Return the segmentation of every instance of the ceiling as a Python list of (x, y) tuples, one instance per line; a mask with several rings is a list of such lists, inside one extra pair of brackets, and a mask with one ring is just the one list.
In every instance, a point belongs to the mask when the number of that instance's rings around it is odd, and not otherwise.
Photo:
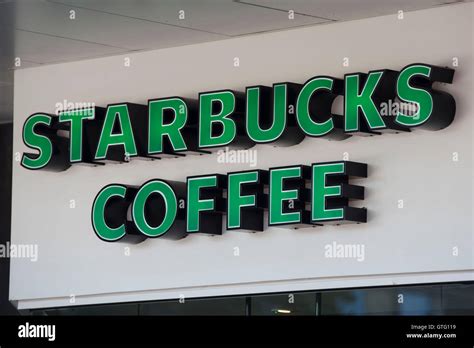
[[(319, 25), (396, 13), (400, 10), (409, 11), (460, 2), (464, 0), (0, 0), (0, 121), (11, 114), (7, 109), (7, 103), (11, 103), (13, 78), (11, 70), (50, 64), (156, 49), (220, 40), (252, 34), (305, 26)], [(294, 11), (294, 19), (289, 18), (289, 10)]]

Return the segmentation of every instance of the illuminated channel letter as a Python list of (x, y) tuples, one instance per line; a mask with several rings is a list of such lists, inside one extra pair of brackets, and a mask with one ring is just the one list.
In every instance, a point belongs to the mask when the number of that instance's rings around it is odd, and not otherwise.
[(349, 200), (355, 199), (364, 200), (364, 187), (355, 185), (349, 184), (349, 177), (367, 177), (367, 165), (355, 162), (343, 161), (339, 162), (317, 163), (312, 165), (312, 198), (311, 219), (313, 223), (320, 224), (330, 223), (332, 220), (338, 223), (347, 222), (366, 222), (366, 210), (362, 208), (357, 208), (349, 206)]
[(177, 214), (177, 197), (172, 187), (167, 183), (161, 180), (151, 180), (141, 186), (136, 195), (132, 205), (132, 219), (138, 230), (146, 236), (152, 238), (159, 237), (167, 233), (172, 227), (175, 221)]
[(59, 122), (69, 122), (70, 125), (69, 130), (70, 156), (70, 161), (71, 163), (83, 161), (83, 126), (84, 120), (93, 120), (95, 117), (95, 108), (89, 108), (87, 109), (80, 109), (76, 110), (64, 111), (60, 112), (59, 117)]
[(263, 231), (263, 225), (264, 207), (263, 203), (264, 197), (264, 182), (268, 181), (268, 171), (255, 170), (257, 171), (249, 171), (229, 173), (227, 179), (228, 183), (227, 196), (227, 229), (242, 229), (258, 231)]
[[(237, 130), (235, 123), (230, 117), (234, 112), (236, 105), (236, 99), (234, 93), (231, 91), (217, 91), (215, 92), (201, 93), (199, 96), (199, 114), (200, 118), (199, 127), (199, 148), (205, 148), (223, 146), (229, 144), (235, 139)], [(221, 128), (221, 134), (216, 135), (217, 131), (215, 130)], [(216, 129), (215, 124), (220, 125), (221, 126)]]
[[(305, 134), (314, 137), (318, 137), (323, 136), (331, 132), (334, 128), (334, 124), (331, 115), (331, 109), (332, 103), (336, 96), (333, 92), (334, 79), (330, 77), (315, 77), (306, 83), (299, 94), (296, 111), (297, 119), (299, 125)], [(313, 97), (316, 104), (314, 109), (314, 115), (311, 115), (310, 104)]]
[(341, 196), (342, 190), (341, 185), (326, 186), (326, 176), (330, 174), (343, 174), (345, 165), (343, 161), (338, 163), (326, 164), (318, 164), (312, 166), (313, 172), (313, 202), (312, 217), (313, 221), (333, 220), (342, 219), (344, 216), (344, 208), (330, 209), (326, 209), (326, 200), (328, 197)]
[[(129, 204), (124, 204), (127, 188), (126, 186), (117, 184), (112, 184), (103, 188), (97, 195), (94, 201), (92, 209), (92, 222), (93, 228), (97, 236), (102, 240), (111, 242), (116, 241), (122, 238), (126, 235), (125, 221), (126, 219), (126, 210)], [(114, 205), (115, 203), (115, 209), (111, 209), (113, 213), (108, 213), (107, 208)], [(117, 213), (116, 209), (121, 209), (122, 214)]]
[[(273, 98), (271, 96), (272, 88), (261, 86), (248, 87), (246, 90), (247, 105), (246, 120), (246, 128), (248, 136), (257, 143), (266, 143), (275, 141), (283, 134), (286, 125), (287, 111), (287, 84), (275, 84), (273, 87)], [(273, 99), (273, 108), (271, 106), (271, 100)], [(263, 125), (264, 129), (260, 126)]]
[(218, 209), (218, 205), (222, 204), (222, 181), (224, 177), (220, 175), (209, 175), (209, 176), (187, 177), (187, 199), (186, 232), (191, 233), (222, 234), (222, 214), (221, 209)]
[(269, 188), (269, 225), (299, 224), (303, 221), (301, 210), (305, 208), (300, 198), (301, 190), (304, 189), (304, 182), (305, 176), (302, 171), (308, 167), (300, 166), (292, 166), (290, 167), (274, 168), (270, 169)]
[(38, 155), (28, 153), (24, 153), (22, 159), (22, 166), (23, 166), (29, 169), (40, 169), (46, 166), (52, 158), (52, 144), (49, 138), (36, 132), (35, 130), (36, 126), (43, 125), (50, 126), (52, 121), (52, 117), (44, 114), (34, 114), (29, 117), (25, 123), (23, 129), (23, 142), (29, 147), (39, 151)]
[(159, 99), (149, 101), (149, 131), (148, 154), (158, 154), (163, 153), (165, 149), (164, 144), (164, 137), (166, 136), (170, 142), (172, 147), (172, 151), (184, 151), (188, 149), (181, 133), (181, 129), (185, 126), (188, 118), (188, 109), (184, 100), (176, 97), (175, 98)]
[[(137, 148), (135, 142), (127, 104), (108, 105), (108, 107), (95, 156), (96, 160), (110, 159), (114, 160), (118, 160), (115, 156), (109, 158), (108, 155), (109, 147), (114, 147), (118, 146), (122, 148), (120, 152), (123, 156), (121, 160), (125, 160), (125, 156), (133, 157), (137, 155)], [(120, 133), (115, 133), (116, 121), (120, 129)]]
[(404, 102), (416, 104), (416, 111), (412, 116), (403, 112), (399, 112), (396, 118), (396, 122), (401, 125), (409, 127), (420, 127), (429, 130), (438, 130), (447, 127), (453, 121), (456, 109), (455, 99), (448, 93), (431, 89), (433, 82), (437, 81), (445, 83), (452, 83), (454, 74), (454, 69), (444, 68), (422, 64), (413, 64), (404, 68), (400, 73), (398, 78), (396, 87), (398, 98)]
[(58, 122), (57, 117), (53, 115), (37, 113), (30, 116), (24, 123), (22, 134), (24, 144), (29, 148), (37, 150), (39, 153), (23, 153), (21, 161), (21, 165), (26, 169), (35, 170), (41, 169), (56, 172), (66, 170), (70, 166), (68, 157), (68, 138), (57, 136), (58, 128)]
[[(384, 73), (383, 71), (374, 71), (376, 72), (371, 72), (367, 75), (358, 73), (345, 75), (345, 95), (344, 99), (345, 119), (345, 132), (356, 132), (360, 130), (360, 118), (364, 117), (368, 125), (369, 129), (381, 129), (386, 127), (384, 122), (374, 101), (373, 97), (378, 87)], [(362, 82), (364, 87), (361, 89)]]

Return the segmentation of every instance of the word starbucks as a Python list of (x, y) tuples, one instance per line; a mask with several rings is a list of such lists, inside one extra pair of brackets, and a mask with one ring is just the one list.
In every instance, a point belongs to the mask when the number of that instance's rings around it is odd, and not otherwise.
[[(350, 73), (339, 79), (328, 76), (315, 76), (302, 85), (288, 82), (274, 84), (272, 88), (264, 86), (248, 86), (245, 93), (227, 90), (200, 93), (198, 100), (175, 97), (148, 100), (148, 105), (128, 103), (109, 104), (106, 108), (97, 107), (60, 111), (59, 116), (43, 113), (35, 113), (26, 120), (23, 129), (23, 140), (28, 147), (37, 150), (37, 153), (24, 153), (21, 162), (23, 167), (34, 170), (41, 169), (59, 171), (69, 168), (71, 164), (97, 165), (112, 161), (123, 162), (135, 157), (152, 159), (209, 153), (215, 149), (230, 146), (248, 148), (256, 144), (294, 145), (302, 141), (305, 136), (342, 140), (352, 135), (373, 135), (385, 132), (407, 132), (416, 127), (432, 130), (439, 130), (446, 127), (453, 121), (456, 107), (454, 98), (448, 93), (433, 88), (433, 82), (452, 83), (455, 70), (426, 64), (411, 64), (399, 71), (377, 70), (366, 73)], [(400, 109), (395, 116), (385, 116), (380, 107), (396, 100), (416, 106), (412, 113)], [(344, 96), (344, 114), (332, 114), (332, 106), (337, 96)]]
[(181, 239), (189, 234), (200, 233), (220, 235), (223, 229), (223, 216), (226, 215), (226, 230), (242, 229), (256, 231), (264, 231), (264, 214), (268, 214), (268, 226), (291, 225), (299, 227), (329, 224), (354, 223), (364, 223), (367, 219), (367, 209), (348, 205), (351, 200), (364, 200), (364, 187), (349, 182), (355, 178), (367, 178), (367, 164), (347, 161), (316, 163), (309, 166), (298, 165), (274, 168), (267, 170), (256, 170), (188, 177), (186, 183), (156, 179), (151, 180), (138, 187), (115, 184), (106, 185), (97, 195), (93, 203), (91, 217), (94, 231), (100, 239), (111, 242), (120, 240), (138, 242), (146, 238), (154, 238)]

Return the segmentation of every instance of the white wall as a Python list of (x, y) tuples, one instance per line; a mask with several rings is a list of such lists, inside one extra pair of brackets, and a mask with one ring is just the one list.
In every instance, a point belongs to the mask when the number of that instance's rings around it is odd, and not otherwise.
[[(247, 165), (224, 165), (217, 163), (217, 155), (150, 162), (135, 161), (131, 163), (94, 168), (74, 167), (61, 173), (26, 170), (14, 161), (12, 243), (39, 244), (39, 260), (11, 259), (10, 299), (19, 301), (19, 308), (68, 306), (70, 294), (76, 295), (76, 304), (153, 299), (245, 293), (473, 279), (473, 174), (472, 170), (473, 102), (473, 3), (408, 13), (402, 21), (396, 15), (299, 29), (131, 55), (131, 68), (123, 67), (124, 56), (113, 57), (20, 70), (15, 73), (14, 153), (28, 150), (22, 143), (21, 131), (24, 120), (34, 112), (54, 112), (55, 104), (64, 100), (94, 102), (99, 106), (122, 101), (145, 103), (147, 99), (177, 95), (196, 98), (198, 92), (226, 88), (244, 90), (245, 86), (286, 81), (303, 82), (315, 75), (342, 77), (345, 73), (385, 68), (396, 70), (415, 62), (451, 66), (453, 57), (460, 59), (453, 84), (439, 87), (455, 95), (458, 110), (454, 123), (447, 129), (437, 132), (416, 131), (410, 134), (386, 135), (368, 138), (353, 137), (343, 142), (309, 139), (294, 147), (276, 149), (266, 146), (258, 146), (258, 167), (264, 169), (275, 166), (342, 159), (343, 152), (349, 152), (351, 160), (369, 163), (369, 177), (361, 182), (366, 188), (365, 206), (370, 210), (367, 224), (296, 230), (271, 228), (259, 234), (230, 232), (214, 237), (193, 235), (180, 241), (148, 240), (137, 246), (103, 242), (96, 237), (90, 225), (90, 210), (94, 197), (103, 186), (113, 182), (138, 185), (152, 178), (185, 180), (185, 176), (245, 169)], [(324, 258), (324, 245), (331, 242), (365, 244), (365, 261)], [(350, 67), (342, 67), (343, 57), (350, 57)], [(233, 67), (233, 57), (240, 57), (240, 68)], [(459, 152), (459, 162), (452, 162), (452, 152)], [(404, 199), (405, 208), (397, 208), (398, 199)], [(76, 209), (69, 209), (70, 199), (76, 200)], [(124, 256), (125, 246), (130, 247), (131, 256)], [(234, 256), (234, 247), (240, 247), (240, 256)], [(459, 247), (459, 256), (453, 256), (453, 247)]]

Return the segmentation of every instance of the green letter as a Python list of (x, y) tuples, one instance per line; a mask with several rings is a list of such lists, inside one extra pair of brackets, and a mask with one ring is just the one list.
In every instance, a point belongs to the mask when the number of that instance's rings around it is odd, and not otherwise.
[(344, 100), (345, 108), (345, 130), (346, 132), (359, 130), (359, 108), (367, 121), (369, 128), (374, 129), (385, 128), (386, 126), (372, 98), (373, 95), (383, 75), (383, 71), (377, 71), (369, 74), (362, 90), (359, 94), (360, 84), (360, 74), (346, 75), (345, 78), (345, 96)]
[(52, 157), (52, 144), (49, 138), (35, 132), (34, 128), (39, 124), (43, 124), (50, 127), (52, 120), (52, 116), (41, 114), (33, 114), (25, 122), (23, 129), (23, 140), (26, 145), (31, 148), (39, 150), (39, 155), (23, 153), (21, 165), (26, 168), (34, 170), (43, 168), (48, 164)]
[(115, 241), (120, 239), (126, 234), (125, 225), (123, 224), (115, 228), (108, 227), (105, 217), (105, 209), (109, 201), (113, 197), (125, 198), (126, 191), (126, 187), (122, 185), (117, 185), (113, 184), (105, 187), (99, 192), (94, 201), (92, 211), (92, 223), (95, 232), (100, 239), (107, 241)]
[[(95, 157), (95, 159), (105, 159), (107, 154), (108, 147), (112, 145), (123, 145), (125, 153), (129, 156), (137, 156), (137, 151), (133, 133), (129, 115), (127, 104), (121, 104), (119, 105), (111, 105), (108, 107), (99, 142)], [(113, 134), (113, 129), (118, 114), (121, 133), (117, 134)]]
[(83, 131), (83, 119), (94, 119), (94, 108), (90, 108), (88, 109), (81, 109), (77, 110), (65, 111), (61, 112), (59, 116), (59, 122), (70, 122), (70, 162), (82, 162), (82, 153)]
[[(166, 233), (172, 226), (175, 220), (177, 212), (177, 198), (172, 188), (167, 183), (160, 180), (153, 180), (142, 185), (136, 195), (132, 205), (132, 219), (140, 232), (149, 237), (157, 237)], [(146, 219), (145, 209), (146, 203), (150, 195), (156, 193), (161, 195), (164, 201), (164, 206), (165, 212), (163, 220), (159, 226), (155, 227), (149, 225)]]
[(198, 232), (200, 228), (199, 223), (200, 212), (205, 211), (210, 211), (214, 210), (215, 203), (214, 199), (200, 199), (200, 193), (201, 189), (206, 188), (215, 188), (217, 185), (217, 177), (214, 175), (210, 176), (198, 177), (192, 178), (188, 178), (187, 187), (187, 221), (186, 226), (187, 232)]
[(423, 65), (415, 65), (405, 68), (399, 75), (397, 82), (397, 94), (402, 101), (410, 103), (417, 103), (417, 110), (416, 114), (410, 116), (402, 112), (399, 112), (395, 120), (399, 124), (409, 127), (420, 125), (426, 122), (431, 116), (433, 109), (433, 100), (431, 94), (426, 90), (419, 88), (410, 87), (410, 81), (414, 76), (421, 75), (430, 78), (431, 68)]
[[(236, 135), (236, 127), (234, 121), (228, 117), (234, 112), (235, 106), (235, 95), (230, 91), (222, 91), (220, 92), (215, 92), (200, 94), (199, 111), (200, 122), (199, 123), (199, 148), (222, 146), (232, 142)], [(219, 123), (222, 125), (223, 131), (221, 135), (213, 136), (212, 127), (214, 123)], [(220, 112), (217, 114), (213, 114), (213, 106), (215, 102), (219, 102), (221, 106)]]
[(322, 77), (316, 77), (305, 84), (298, 97), (297, 104), (297, 120), (300, 127), (307, 135), (317, 137), (327, 134), (333, 130), (334, 126), (332, 118), (329, 119), (321, 123), (314, 122), (310, 114), (309, 105), (312, 95), (319, 90), (327, 91), (331, 92), (333, 85), (333, 79)]
[(302, 173), (301, 171), (301, 167), (297, 166), (298, 167), (291, 167), (275, 169), (270, 169), (269, 205), (269, 225), (299, 223), (301, 220), (301, 212), (296, 212), (284, 213), (282, 203), (289, 200), (299, 200), (299, 193), (297, 189), (287, 190), (283, 189), (285, 179), (300, 178)]
[(241, 185), (245, 184), (258, 182), (258, 177), (259, 175), (257, 171), (233, 173), (228, 175), (228, 189), (227, 200), (228, 204), (227, 215), (227, 228), (241, 228), (241, 207), (251, 207), (256, 206), (256, 194), (248, 195), (241, 195)]
[[(173, 98), (169, 99), (154, 100), (149, 102), (149, 135), (148, 154), (163, 153), (163, 137), (166, 135), (170, 141), (172, 146), (175, 151), (180, 151), (188, 149), (186, 145), (180, 131), (185, 125), (187, 121), (188, 113), (186, 104), (181, 98)], [(174, 114), (174, 120), (170, 123), (164, 125), (164, 114), (166, 110), (171, 110)]]
[(338, 162), (340, 163), (320, 164), (313, 164), (312, 169), (312, 221), (316, 222), (321, 221), (342, 219), (344, 216), (344, 212), (343, 208), (333, 209), (326, 209), (326, 198), (329, 197), (341, 195), (341, 185), (333, 186), (326, 186), (326, 176), (329, 174), (339, 174), (344, 173), (344, 162)]
[[(261, 116), (261, 110), (260, 101), (261, 87), (253, 87), (247, 88), (247, 110), (246, 114), (247, 120), (247, 133), (252, 140), (258, 143), (266, 143), (271, 142), (279, 138), (283, 132), (286, 126), (287, 104), (287, 84), (278, 84), (273, 86), (273, 122), (270, 128), (264, 130), (260, 127), (259, 120)], [(269, 115), (263, 115), (264, 117)]]

